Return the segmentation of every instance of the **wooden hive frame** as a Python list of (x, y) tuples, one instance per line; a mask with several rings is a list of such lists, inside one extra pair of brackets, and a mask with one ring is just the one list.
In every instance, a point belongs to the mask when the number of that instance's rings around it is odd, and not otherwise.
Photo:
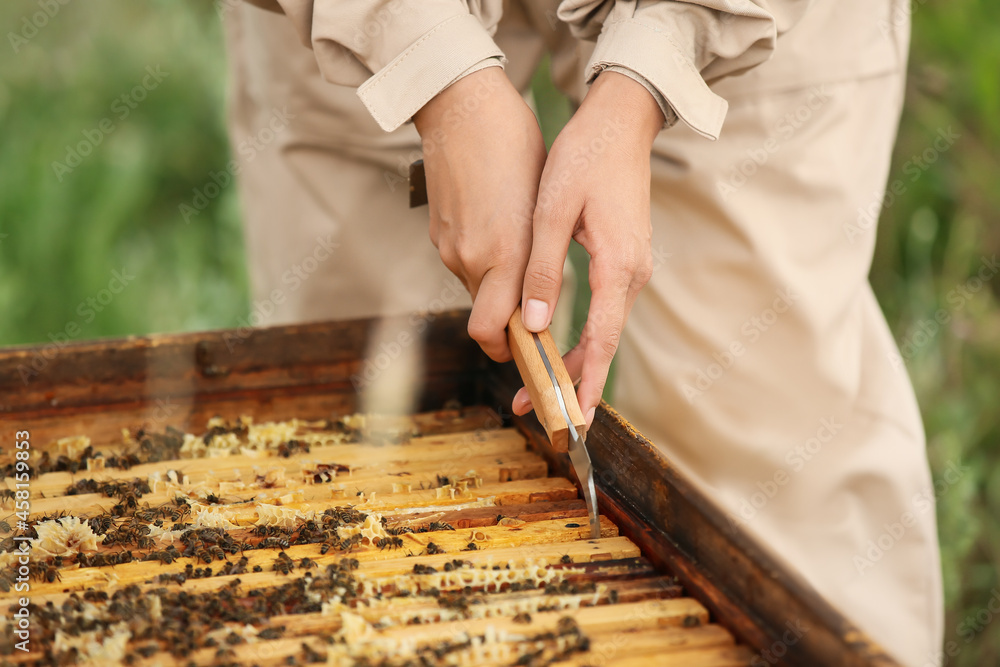
[[(231, 420), (250, 413), (259, 421), (290, 418), (321, 419), (333, 414), (350, 414), (360, 409), (354, 379), (363, 372), (362, 363), (376, 319), (276, 327), (256, 330), (233, 330), (13, 348), (0, 350), (0, 443), (10, 449), (16, 431), (29, 430), (34, 444), (73, 434), (88, 435), (97, 442), (119, 439), (121, 424), (156, 423), (197, 431), (215, 414)], [(723, 513), (699, 493), (664, 459), (663, 455), (608, 406), (602, 404), (588, 439), (602, 510), (656, 565), (674, 575), (737, 638), (759, 652), (756, 664), (827, 665), (893, 665), (897, 664), (795, 573), (787, 570), (766, 550), (730, 524)], [(426, 412), (448, 406), (490, 405), (503, 415), (520, 383), (514, 364), (493, 365), (466, 335), (467, 310), (399, 318), (398, 326), (421, 334), (424, 342), (418, 409)], [(557, 474), (569, 475), (568, 458), (552, 451), (536, 419), (512, 420)], [(483, 416), (454, 411), (454, 430), (463, 430)], [(791, 625), (808, 630), (789, 643), (786, 632)]]

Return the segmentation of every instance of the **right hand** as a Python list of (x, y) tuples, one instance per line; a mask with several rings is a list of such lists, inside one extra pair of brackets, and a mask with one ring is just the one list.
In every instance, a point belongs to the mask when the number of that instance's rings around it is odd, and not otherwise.
[[(625, 75), (604, 71), (591, 86), (581, 106), (556, 138), (544, 169), (534, 218), (532, 250), (524, 281), (523, 303), (525, 328), (538, 333), (549, 325), (560, 291), (563, 266), (572, 237), (590, 253), (588, 275), (592, 293), (587, 318), (579, 344), (563, 357), (571, 378), (579, 380), (578, 399), (589, 429), (592, 424), (627, 317), (641, 289), (652, 275), (650, 200), (650, 150), (665, 120), (659, 106), (647, 89)], [(519, 391), (512, 403), (514, 414), (525, 414), (531, 407), (527, 390)]]
[(531, 250), (533, 214), (546, 151), (537, 120), (500, 67), (489, 67), (464, 77), (438, 94), (415, 115), (414, 122), (422, 138), (430, 215), (430, 236), (447, 268), (462, 280), (474, 300), (468, 327), (470, 335), (494, 361), (502, 362), (512, 359), (505, 332), (508, 321), (521, 300), (522, 284)]

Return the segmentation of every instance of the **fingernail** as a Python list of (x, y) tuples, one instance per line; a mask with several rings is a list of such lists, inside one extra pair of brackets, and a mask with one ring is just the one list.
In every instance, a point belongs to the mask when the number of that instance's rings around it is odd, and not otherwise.
[(526, 387), (522, 387), (516, 394), (513, 401), (515, 405), (522, 405), (526, 404), (530, 401), (529, 394)]
[(547, 304), (540, 300), (534, 299), (528, 299), (525, 303), (522, 310), (522, 320), (525, 327), (530, 330), (536, 332), (542, 331), (547, 326), (548, 309)]
[(519, 416), (526, 414), (531, 411), (532, 407), (530, 397), (526, 388), (522, 387), (516, 394), (512, 402), (512, 411)]
[(589, 430), (593, 422), (595, 415), (596, 407), (592, 407), (588, 412), (585, 418), (587, 429)]

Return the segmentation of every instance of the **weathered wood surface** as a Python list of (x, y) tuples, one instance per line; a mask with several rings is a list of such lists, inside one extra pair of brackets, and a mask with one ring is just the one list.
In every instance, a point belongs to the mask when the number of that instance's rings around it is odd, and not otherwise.
[[(362, 320), (87, 341), (0, 349), (0, 438), (10, 442), (15, 430), (29, 429), (39, 440), (54, 437), (58, 431), (48, 431), (53, 416), (59, 418), (62, 436), (86, 433), (97, 442), (116, 438), (121, 425), (150, 423), (159, 428), (168, 423), (188, 430), (217, 414), (230, 419), (252, 411), (259, 421), (290, 418), (314, 419), (358, 411), (358, 388), (379, 369), (364, 363), (378, 319)], [(396, 317), (392, 329), (408, 333), (413, 346), (420, 345), (423, 361), (417, 407), (420, 411), (437, 410), (448, 404), (474, 405), (487, 360), (470, 341), (466, 333), (467, 311), (447, 311)], [(376, 347), (371, 364), (380, 362)]]

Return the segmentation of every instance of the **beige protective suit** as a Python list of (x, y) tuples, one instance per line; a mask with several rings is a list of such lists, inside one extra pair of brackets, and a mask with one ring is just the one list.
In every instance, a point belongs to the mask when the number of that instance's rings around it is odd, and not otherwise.
[(652, 155), (653, 278), (640, 295), (622, 338), (613, 403), (743, 529), (768, 546), (904, 664), (935, 664), (942, 637), (943, 610), (934, 500), (921, 421), (909, 380), (867, 279), (875, 238), (872, 213), (880, 208), (903, 95), (910, 12), (907, 0), (516, 1), (484, 0), (279, 0), (284, 14), (229, 1), (221, 6), (228, 33), (232, 76), (231, 131), (243, 202), (254, 299), (254, 325), (467, 306), (469, 297), (442, 265), (427, 235), (427, 209), (408, 210), (407, 166), (420, 155), (420, 139), (408, 119), (439, 91), (471, 70), (502, 63), (515, 86), (524, 91), (543, 52), (549, 50), (556, 84), (576, 101), (599, 71), (609, 67), (638, 79), (656, 97), (672, 126), (659, 134)]

